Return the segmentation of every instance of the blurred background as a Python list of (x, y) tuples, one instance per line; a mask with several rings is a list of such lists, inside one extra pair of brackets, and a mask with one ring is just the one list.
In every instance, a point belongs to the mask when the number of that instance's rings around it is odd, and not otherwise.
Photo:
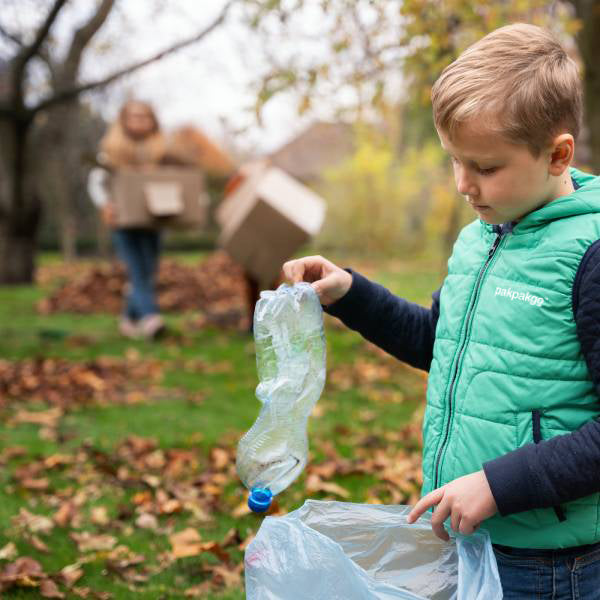
[[(408, 299), (427, 305), (445, 275), (445, 263), (460, 228), (475, 216), (455, 190), (450, 163), (440, 147), (432, 122), (429, 90), (442, 69), (469, 45), (499, 26), (515, 22), (534, 23), (552, 29), (581, 68), (586, 110), (574, 166), (600, 173), (600, 10), (587, 0), (466, 2), (462, 0), (0, 0), (0, 413), (4, 426), (0, 433), (0, 592), (10, 597), (126, 598), (243, 597), (243, 551), (261, 521), (245, 509), (244, 491), (235, 475), (235, 445), (256, 416), (254, 346), (249, 330), (258, 291), (278, 284), (277, 265), (293, 256), (319, 252), (342, 266), (353, 266)], [(419, 491), (419, 427), (426, 375), (394, 362), (327, 318), (328, 386), (311, 419), (311, 462), (305, 474), (276, 504), (271, 514), (284, 514), (310, 496), (363, 502), (410, 503)], [(102, 168), (101, 140), (132, 99), (151, 106), (167, 141), (170, 164), (193, 170), (201, 179), (206, 209), (201, 225), (160, 226), (162, 253), (155, 280), (157, 304), (165, 319), (161, 337), (125, 334), (116, 322), (134, 282), (115, 249), (112, 230), (90, 185), (90, 172)], [(314, 208), (317, 227), (296, 220), (302, 197)], [(280, 222), (257, 211), (261, 202), (275, 211)], [(267, 234), (266, 221), (285, 235)], [(299, 194), (293, 203), (280, 184)], [(285, 178), (267, 183), (267, 171)], [(276, 271), (262, 277), (265, 263)]]

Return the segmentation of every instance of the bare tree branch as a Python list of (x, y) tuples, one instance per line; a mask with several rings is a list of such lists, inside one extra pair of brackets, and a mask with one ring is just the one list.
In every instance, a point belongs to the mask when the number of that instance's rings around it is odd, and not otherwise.
[(1, 35), (6, 38), (18, 45), (23, 47), (24, 43), (23, 40), (16, 34), (9, 32), (4, 26), (0, 24), (0, 35)]
[(60, 11), (68, 0), (55, 0), (54, 4), (43, 23), (38, 30), (35, 38), (31, 45), (24, 47), (22, 51), (16, 60), (16, 71), (20, 77), (27, 63), (32, 57), (36, 55), (40, 47), (46, 38), (50, 30)]
[(219, 15), (213, 22), (200, 32), (165, 49), (144, 60), (119, 70), (101, 79), (68, 89), (63, 90), (42, 101), (36, 106), (28, 110), (33, 114), (57, 104), (64, 102), (73, 98), (84, 92), (103, 87), (124, 76), (138, 70), (167, 56), (204, 38), (224, 21), (230, 8), (239, 0), (230, 0), (225, 6)]
[(114, 5), (114, 0), (102, 0), (95, 13), (84, 26), (78, 29), (75, 33), (64, 64), (65, 65), (64, 74), (65, 77), (74, 80), (77, 74), (82, 54), (91, 39), (105, 22), (111, 11)]
[(27, 64), (38, 52), (41, 46), (47, 37), (51, 27), (67, 0), (55, 0), (54, 4), (43, 23), (37, 31), (34, 41), (29, 46), (24, 46), (14, 60), (14, 66), (12, 76), (13, 81), (12, 92), (13, 97), (12, 102), (15, 111), (21, 112), (24, 105), (24, 92), (23, 92), (25, 76), (25, 71)]

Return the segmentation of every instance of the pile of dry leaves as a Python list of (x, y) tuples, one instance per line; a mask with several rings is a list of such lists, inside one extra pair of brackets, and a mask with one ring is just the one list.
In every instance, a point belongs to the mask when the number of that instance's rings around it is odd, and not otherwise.
[(162, 367), (160, 362), (155, 360), (127, 360), (105, 357), (83, 362), (71, 362), (64, 359), (52, 358), (38, 358), (12, 362), (0, 359), (0, 408), (12, 402), (34, 401), (44, 403), (63, 410), (75, 405), (94, 403), (135, 403), (140, 401), (139, 392), (140, 382), (144, 384), (144, 395), (153, 394), (153, 384), (157, 384), (162, 376)]
[[(188, 266), (175, 261), (165, 260), (161, 262), (157, 283), (158, 302), (162, 310), (167, 312), (200, 311), (206, 315), (206, 321), (213, 324), (246, 329), (248, 324), (247, 289), (242, 269), (222, 251), (216, 251), (197, 266)], [(116, 262), (69, 271), (58, 289), (38, 303), (38, 311), (44, 314), (59, 312), (89, 313), (98, 312), (118, 313), (122, 307), (127, 280), (124, 268)], [(49, 277), (42, 272), (38, 278), (49, 284)]]

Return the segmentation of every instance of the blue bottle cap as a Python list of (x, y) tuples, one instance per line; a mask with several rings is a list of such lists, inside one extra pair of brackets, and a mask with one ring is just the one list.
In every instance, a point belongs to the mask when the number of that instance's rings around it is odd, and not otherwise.
[(254, 512), (259, 513), (266, 512), (269, 508), (271, 504), (273, 496), (272, 492), (267, 488), (253, 488), (248, 499), (248, 507)]

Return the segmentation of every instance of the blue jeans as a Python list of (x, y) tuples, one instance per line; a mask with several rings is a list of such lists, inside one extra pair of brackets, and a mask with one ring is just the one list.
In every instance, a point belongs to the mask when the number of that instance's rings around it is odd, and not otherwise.
[(494, 546), (498, 569), (503, 589), (504, 600), (595, 600), (600, 598), (600, 545), (595, 545), (588, 549), (560, 550), (553, 553), (544, 551), (524, 549), (510, 549), (510, 554)]
[(156, 230), (140, 229), (116, 229), (113, 233), (113, 241), (119, 258), (125, 263), (129, 277), (130, 287), (124, 312), (126, 316), (135, 321), (147, 315), (159, 312), (155, 290), (155, 276), (157, 271), (160, 248), (160, 235)]

